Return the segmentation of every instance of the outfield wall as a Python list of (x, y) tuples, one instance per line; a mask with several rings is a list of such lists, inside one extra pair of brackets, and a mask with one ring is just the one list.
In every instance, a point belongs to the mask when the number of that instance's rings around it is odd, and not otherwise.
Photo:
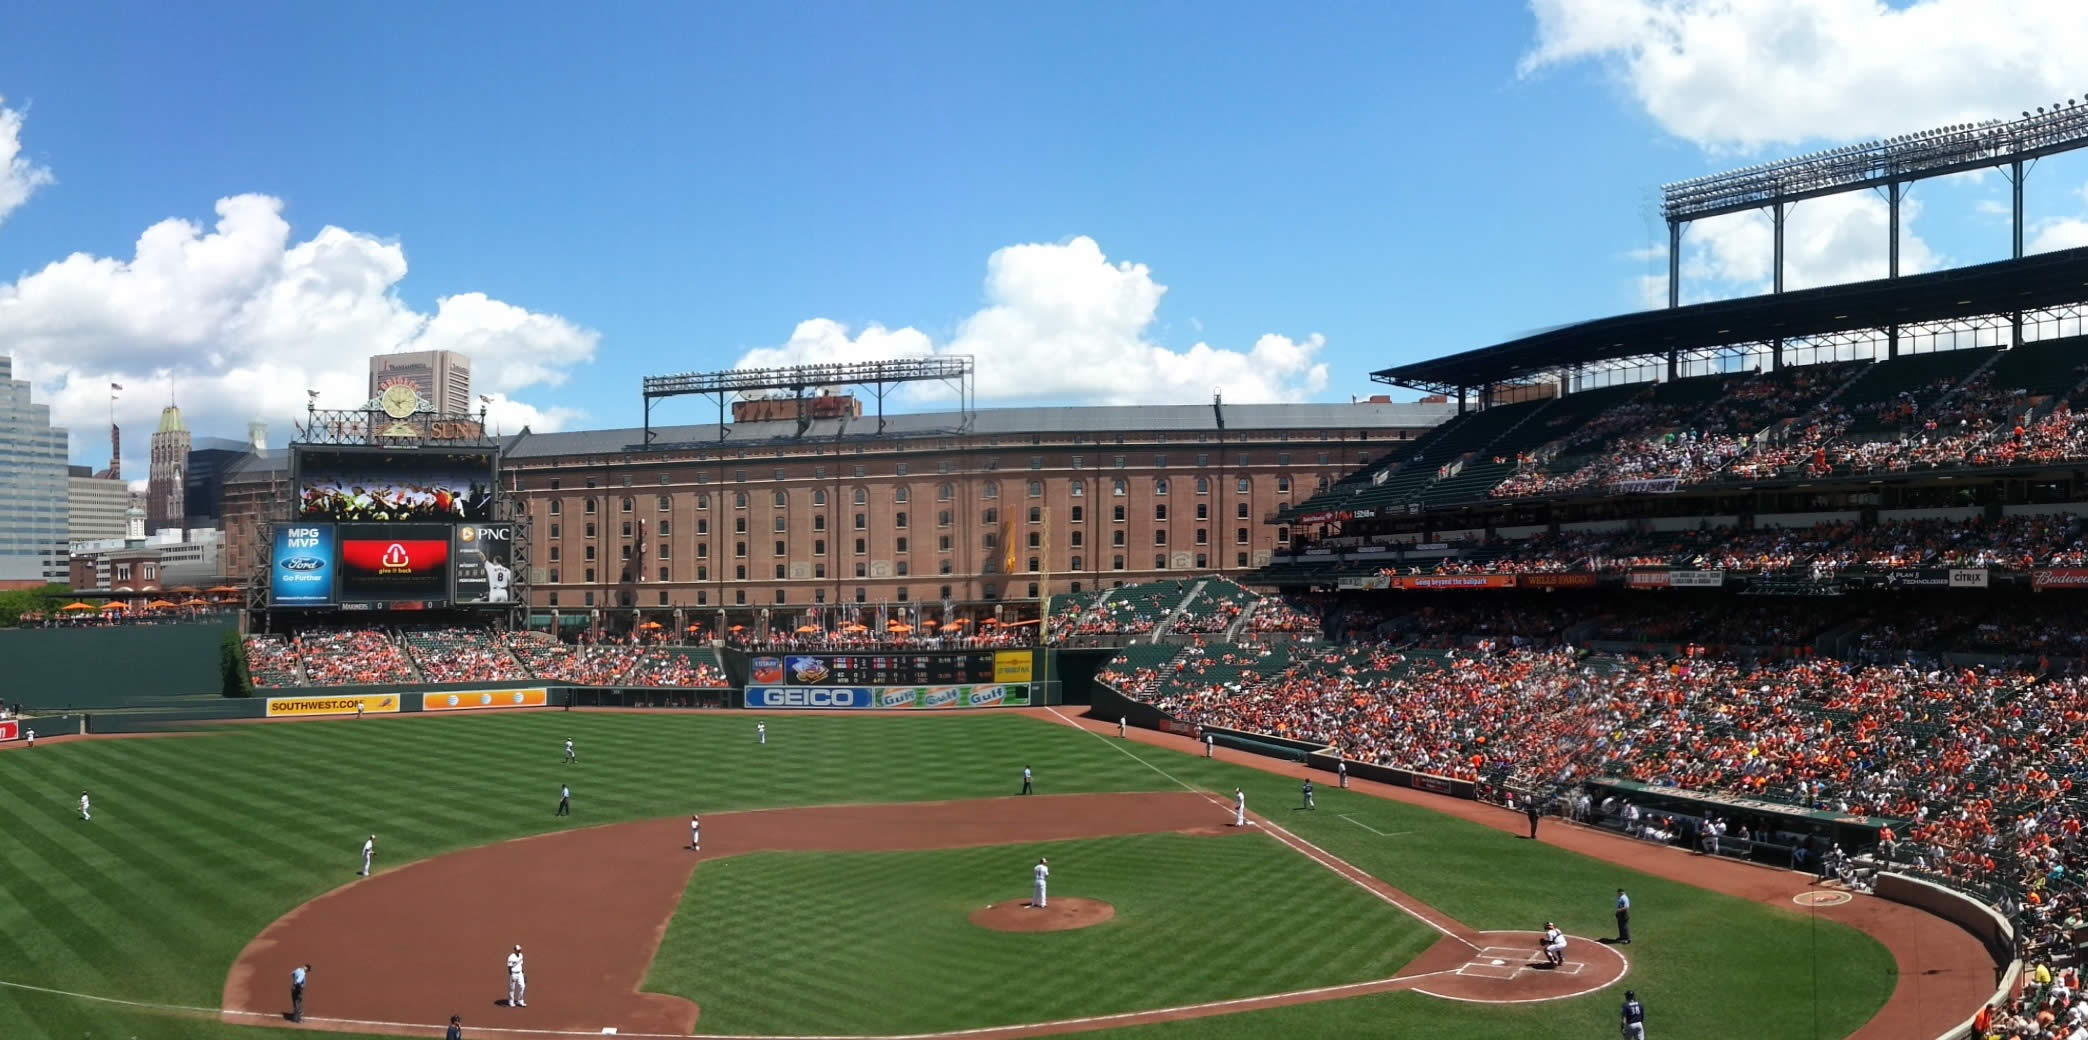
[[(2016, 933), (2012, 924), (1993, 908), (1966, 894), (1923, 880), (1891, 872), (1880, 872), (1875, 879), (1872, 892), (1876, 897), (1920, 909), (1954, 923), (1979, 939), (1996, 965), (2005, 968), (1990, 1003), (1998, 1005), (2006, 1001), (2022, 972), (2022, 963), (2016, 957)], [(1966, 1039), (1971, 1037), (1975, 1011), (1942, 1039)]]
[(223, 636), (237, 631), (227, 618), (214, 623), (0, 629), (0, 662), (8, 666), (7, 702), (39, 710), (96, 710), (139, 706), (185, 696), (220, 695), (223, 689), (219, 658)]

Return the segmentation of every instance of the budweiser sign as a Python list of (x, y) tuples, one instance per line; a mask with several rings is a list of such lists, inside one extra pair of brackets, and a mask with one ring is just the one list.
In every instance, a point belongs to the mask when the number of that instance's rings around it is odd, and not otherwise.
[(2032, 585), (2034, 590), (2061, 589), (2088, 589), (2088, 569), (2073, 568), (2038, 569), (2032, 573)]

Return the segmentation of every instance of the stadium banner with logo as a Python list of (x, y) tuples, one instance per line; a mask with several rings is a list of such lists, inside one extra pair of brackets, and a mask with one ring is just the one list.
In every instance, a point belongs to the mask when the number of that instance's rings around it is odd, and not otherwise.
[(1948, 571), (1939, 569), (1894, 569), (1886, 572), (1886, 581), (1889, 586), (1898, 587), (1945, 587), (1950, 585), (1950, 576)]
[(273, 550), (270, 567), (270, 603), (279, 606), (324, 606), (334, 603), (336, 550), (334, 528), (330, 523), (281, 525), (274, 529)]
[(340, 599), (345, 602), (386, 602), (394, 600), (438, 601), (449, 598), (452, 527), (438, 524), (407, 523), (403, 524), (344, 524), (339, 527)]
[(2076, 568), (2035, 569), (2032, 574), (2032, 586), (2034, 590), (2075, 590), (2088, 589), (2088, 569)]
[(1394, 578), (1394, 586), (1400, 589), (1411, 590), (1463, 589), (1493, 589), (1512, 588), (1517, 586), (1518, 576), (1509, 574), (1479, 574), (1475, 575), (1441, 575), (1405, 576)]
[(1591, 588), (1597, 586), (1597, 577), (1591, 573), (1540, 573), (1536, 574), (1524, 574), (1520, 579), (1520, 586), (1528, 588), (1548, 589)]
[(994, 658), (993, 680), (997, 683), (1028, 683), (1034, 679), (1034, 653), (1030, 650), (995, 652)]
[(1671, 570), (1668, 574), (1668, 586), (1679, 588), (1723, 588), (1725, 581), (1725, 573), (1721, 570)]
[(1950, 569), (1948, 586), (1952, 588), (1976, 588), (1983, 589), (1989, 587), (1989, 570), (1985, 568)]
[(422, 694), (421, 710), (425, 712), (464, 710), (491, 710), (548, 707), (548, 690), (541, 688), (530, 689), (484, 690), (449, 692), (430, 692)]
[(1391, 586), (1392, 578), (1381, 573), (1367, 576), (1338, 577), (1336, 582), (1337, 590), (1388, 590)]
[(509, 604), (513, 602), (513, 525), (497, 522), (482, 524), (465, 524), (457, 527), (453, 559), (455, 563), (455, 601), (461, 604)]
[(272, 697), (267, 700), (265, 716), (270, 718), (341, 715), (352, 715), (358, 713), (395, 713), (401, 710), (402, 699), (398, 693), (334, 696), (294, 697)]
[(1670, 587), (1670, 574), (1663, 570), (1633, 570), (1627, 574), (1627, 586), (1634, 589), (1664, 589)]
[(12, 741), (20, 738), (20, 722), (15, 720), (0, 721), (0, 742)]
[(1645, 494), (1649, 493), (1662, 494), (1676, 492), (1680, 484), (1679, 478), (1675, 477), (1619, 480), (1608, 483), (1608, 491), (1614, 494)]
[(1005, 685), (848, 686), (802, 686), (784, 685), (750, 686), (745, 693), (745, 707), (752, 709), (905, 710), (940, 710), (1031, 705), (1030, 685)]

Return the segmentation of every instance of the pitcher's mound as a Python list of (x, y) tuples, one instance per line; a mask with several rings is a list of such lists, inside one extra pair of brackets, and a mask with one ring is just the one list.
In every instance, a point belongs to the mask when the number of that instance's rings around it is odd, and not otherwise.
[(1105, 922), (1115, 917), (1115, 908), (1107, 902), (1089, 898), (1063, 897), (1048, 900), (1048, 905), (1042, 908), (1032, 907), (1027, 899), (1007, 900), (973, 911), (969, 916), (971, 923), (990, 930), (1010, 932), (1048, 932), (1081, 929)]

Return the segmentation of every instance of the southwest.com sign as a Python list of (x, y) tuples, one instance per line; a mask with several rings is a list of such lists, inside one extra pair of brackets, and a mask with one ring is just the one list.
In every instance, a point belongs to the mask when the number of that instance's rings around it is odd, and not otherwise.
[(942, 686), (903, 687), (752, 686), (746, 690), (746, 707), (758, 709), (824, 709), (937, 710), (1030, 705), (1030, 685), (946, 685)]

